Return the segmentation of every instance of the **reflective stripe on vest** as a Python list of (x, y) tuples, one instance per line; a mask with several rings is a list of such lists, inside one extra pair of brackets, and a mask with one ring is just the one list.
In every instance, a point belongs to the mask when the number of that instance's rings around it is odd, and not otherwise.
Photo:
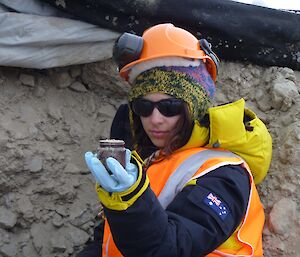
[[(241, 160), (241, 158), (235, 154), (231, 152), (223, 151), (211, 150), (207, 149), (197, 153), (191, 156), (184, 161), (172, 174), (167, 181), (163, 189), (159, 195), (158, 199), (164, 209), (170, 204), (177, 194), (181, 191), (188, 181), (190, 181), (193, 176), (198, 170), (207, 160), (211, 158), (222, 157), (236, 157)], [(222, 165), (220, 163), (216, 166), (212, 167), (208, 170), (200, 174), (203, 175), (210, 171), (215, 169), (219, 166), (224, 166), (224, 162)], [(242, 163), (242, 160), (239, 162)]]

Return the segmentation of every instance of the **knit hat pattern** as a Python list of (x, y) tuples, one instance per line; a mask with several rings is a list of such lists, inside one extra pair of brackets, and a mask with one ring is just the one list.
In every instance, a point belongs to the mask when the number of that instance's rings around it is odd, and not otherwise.
[(210, 106), (215, 93), (215, 85), (211, 77), (207, 71), (204, 64), (202, 63), (198, 66), (194, 67), (168, 66), (156, 67), (149, 70), (145, 71), (137, 76), (128, 95), (128, 101), (130, 102), (139, 97), (141, 97), (149, 93), (164, 93), (174, 97), (185, 101), (189, 106), (191, 113), (192, 119), (200, 121), (204, 116)]

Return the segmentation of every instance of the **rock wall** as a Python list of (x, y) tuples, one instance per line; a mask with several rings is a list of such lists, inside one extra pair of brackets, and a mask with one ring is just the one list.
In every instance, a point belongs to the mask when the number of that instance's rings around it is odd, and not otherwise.
[[(0, 226), (0, 257), (35, 257), (74, 256), (91, 237), (99, 204), (94, 189), (93, 179), (86, 167), (83, 158), (84, 151), (96, 149), (98, 139), (108, 137), (112, 119), (118, 106), (126, 100), (127, 86), (119, 80), (115, 66), (110, 60), (99, 63), (45, 70), (32, 70), (16, 68), (0, 67)], [(222, 63), (218, 80), (216, 103), (223, 103), (244, 97), (247, 105), (265, 122), (273, 137), (273, 160), (267, 177), (258, 187), (266, 212), (266, 224), (264, 230), (264, 248), (266, 257), (299, 257), (300, 241), (299, 191), (300, 170), (300, 73), (286, 68), (270, 67), (266, 68), (238, 63)]]

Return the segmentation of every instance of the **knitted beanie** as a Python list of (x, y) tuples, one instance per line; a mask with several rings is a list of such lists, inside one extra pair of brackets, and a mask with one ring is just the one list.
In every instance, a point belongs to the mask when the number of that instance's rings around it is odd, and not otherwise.
[(210, 106), (215, 93), (215, 84), (207, 70), (204, 63), (201, 61), (195, 66), (168, 66), (154, 67), (137, 75), (132, 84), (128, 97), (129, 102), (131, 102), (135, 99), (143, 96), (149, 93), (164, 93), (174, 97), (185, 101), (189, 106), (192, 118), (195, 121), (200, 121), (204, 116)]

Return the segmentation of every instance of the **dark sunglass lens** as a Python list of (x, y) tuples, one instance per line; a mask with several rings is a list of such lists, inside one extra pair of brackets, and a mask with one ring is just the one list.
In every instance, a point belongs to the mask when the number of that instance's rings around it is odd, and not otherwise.
[(154, 104), (150, 101), (142, 99), (137, 99), (132, 102), (132, 107), (133, 111), (136, 115), (145, 117), (150, 116), (153, 110), (154, 106)]
[(158, 109), (163, 115), (169, 117), (173, 116), (178, 115), (182, 112), (183, 108), (183, 101), (178, 99), (164, 99), (166, 100), (161, 100), (161, 101), (157, 103)]

